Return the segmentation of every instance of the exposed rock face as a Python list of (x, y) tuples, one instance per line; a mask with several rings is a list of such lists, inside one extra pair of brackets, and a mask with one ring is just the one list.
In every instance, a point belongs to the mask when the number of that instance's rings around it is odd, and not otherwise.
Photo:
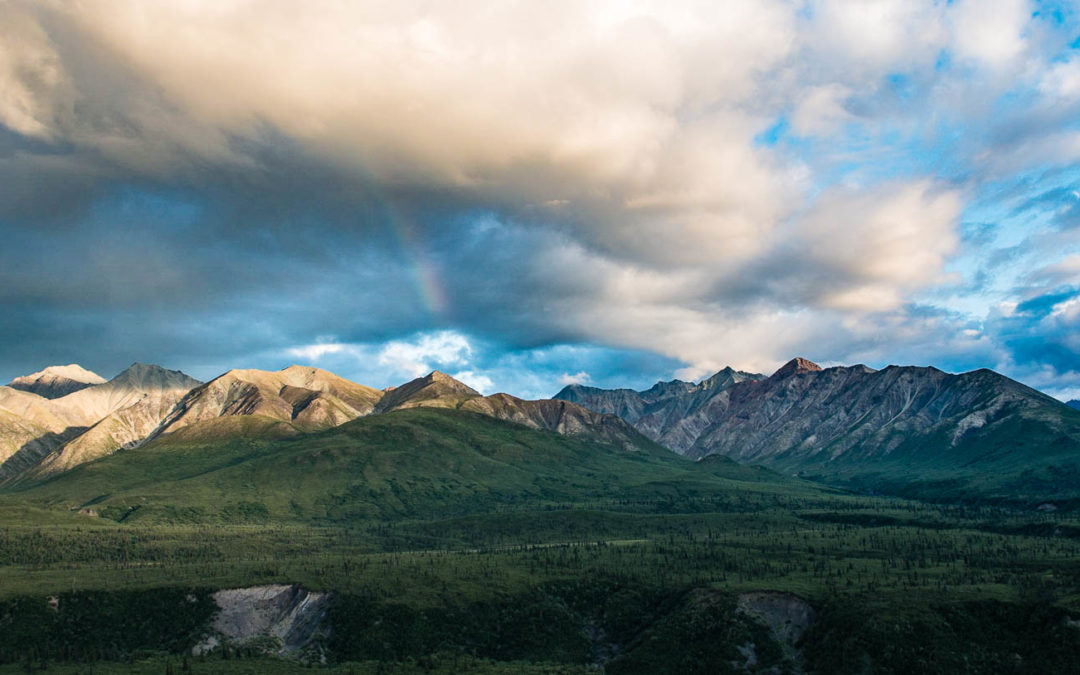
[(796, 645), (815, 619), (816, 613), (812, 606), (800, 597), (789, 593), (764, 591), (741, 594), (737, 600), (737, 612), (751, 618), (768, 627), (773, 640), (781, 646), (790, 662), (801, 672), (802, 654)]
[(765, 376), (726, 368), (697, 384), (676, 380), (658, 383), (649, 389), (639, 392), (627, 389), (606, 390), (572, 384), (556, 394), (554, 398), (574, 402), (592, 410), (618, 415), (629, 422), (644, 435), (678, 452), (685, 452), (710, 423), (710, 408), (716, 398), (738, 383), (764, 379)]
[[(312, 646), (314, 642), (329, 635), (327, 617), (331, 596), (326, 593), (309, 592), (297, 585), (270, 585), (247, 588), (217, 591), (213, 597), (220, 610), (213, 624), (214, 634), (194, 648), (195, 654), (208, 652), (223, 642), (241, 645), (262, 638), (270, 638), (279, 655), (295, 655)], [(308, 655), (319, 661), (318, 654)]]
[(445, 407), (456, 408), (469, 399), (480, 397), (480, 393), (461, 382), (439, 371), (434, 371), (426, 376), (418, 378), (398, 387), (388, 390), (375, 407), (376, 414), (398, 409), (417, 407)]
[(536, 429), (544, 429), (568, 436), (582, 437), (594, 441), (617, 445), (627, 450), (643, 449), (645, 440), (624, 420), (614, 415), (598, 413), (566, 401), (556, 400), (544, 400), (528, 401), (501, 393), (490, 396), (470, 399), (461, 405), (460, 409), (479, 413)]
[(454, 408), (477, 413), (536, 429), (545, 429), (569, 436), (576, 436), (599, 442), (610, 443), (629, 450), (645, 449), (650, 444), (624, 420), (614, 415), (597, 413), (570, 402), (559, 400), (544, 400), (528, 401), (501, 393), (485, 397), (466, 385), (443, 373), (435, 372), (389, 391), (374, 409), (378, 413), (401, 409), (421, 407)]
[(291, 366), (279, 371), (231, 370), (204, 385), (178, 371), (137, 363), (111, 380), (50, 400), (36, 394), (0, 386), (0, 483), (47, 476), (164, 436), (175, 440), (238, 437), (283, 437), (330, 428), (365, 415), (415, 407), (459, 408), (536, 428), (618, 445), (636, 450), (657, 448), (620, 418), (592, 411), (565, 401), (526, 401), (504, 394), (487, 397), (438, 370), (398, 387), (376, 390), (313, 367)]
[(1004, 442), (1017, 434), (1011, 426), (1026, 419), (1031, 432), (1072, 441), (1073, 447), (1080, 450), (1080, 417), (1051, 398), (987, 369), (954, 376), (933, 368), (891, 366), (879, 372), (862, 366), (823, 369), (789, 368), (790, 363), (767, 380), (746, 383), (729, 390), (725, 401), (713, 407), (711, 423), (685, 452), (698, 457), (717, 452), (742, 462), (762, 463), (788, 470), (820, 470), (886, 458), (894, 461), (960, 465), (979, 460), (988, 438)]
[(290, 423), (307, 430), (329, 428), (370, 413), (383, 392), (354, 383), (323, 370), (308, 367), (292, 366), (276, 372), (257, 370), (232, 370), (189, 392), (155, 430), (153, 436), (174, 432), (195, 424), (230, 416), (260, 416)]
[[(645, 405), (632, 422), (641, 432), (678, 452), (697, 458), (718, 453), (744, 463), (762, 464), (778, 470), (842, 481), (877, 474), (894, 482), (915, 481), (939, 471), (1020, 472), (1031, 467), (1076, 464), (1080, 459), (1080, 415), (1062, 403), (990, 370), (979, 370), (954, 376), (934, 368), (890, 366), (878, 372), (863, 365), (823, 369), (804, 359), (794, 359), (769, 377), (722, 377), (710, 388), (701, 386)], [(621, 390), (606, 398), (603, 392), (566, 388), (556, 397), (579, 399), (601, 411), (627, 396)]]
[(58, 398), (91, 386), (106, 382), (104, 378), (76, 364), (70, 364), (65, 366), (51, 366), (32, 374), (16, 378), (9, 384), (11, 388), (34, 393), (48, 399)]
[(181, 395), (201, 383), (179, 371), (165, 369), (159, 366), (135, 363), (106, 383), (84, 389), (55, 400), (52, 408), (66, 418), (80, 426), (90, 427), (115, 412), (150, 399), (156, 402), (162, 399), (166, 401), (169, 408), (179, 399), (178, 391)]
[[(0, 394), (0, 408), (14, 414), (19, 419), (0, 420), (0, 440), (7, 452), (0, 467), (0, 480), (9, 480), (26, 475), (42, 475), (64, 470), (106, 455), (144, 439), (190, 388), (200, 383), (178, 371), (172, 371), (156, 366), (136, 363), (108, 382), (91, 386), (54, 400), (8, 389)], [(15, 440), (22, 440), (18, 448), (13, 447)]]

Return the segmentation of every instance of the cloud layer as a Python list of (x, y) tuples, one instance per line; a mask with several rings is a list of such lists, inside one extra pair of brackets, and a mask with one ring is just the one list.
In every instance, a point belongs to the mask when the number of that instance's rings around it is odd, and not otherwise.
[[(222, 365), (262, 365), (293, 357), (376, 376), (370, 364), (401, 376), (443, 364), (480, 385), (537, 393), (560, 382), (703, 375), (726, 364), (765, 372), (796, 353), (827, 362), (930, 362), (953, 368), (992, 366), (1055, 392), (1080, 391), (1076, 346), (1068, 339), (1075, 291), (1077, 161), (1080, 157), (1078, 17), (1067, 5), (1014, 1), (960, 2), (472, 3), (468, 8), (419, 2), (340, 3), (312, 8), (296, 2), (141, 3), (123, 0), (101, 5), (13, 0), (0, 6), (0, 286), (2, 371), (12, 376), (54, 361), (81, 360), (108, 370), (127, 358), (162, 361), (207, 375)], [(540, 355), (577, 348), (590, 355), (557, 364)], [(1060, 299), (1044, 312), (1028, 303), (1048, 293)], [(539, 374), (512, 376), (509, 364), (529, 365)]]

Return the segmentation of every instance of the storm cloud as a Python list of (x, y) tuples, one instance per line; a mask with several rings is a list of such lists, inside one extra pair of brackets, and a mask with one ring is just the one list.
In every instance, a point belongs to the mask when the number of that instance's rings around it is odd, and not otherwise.
[[(0, 375), (12, 377), (54, 362), (78, 361), (107, 375), (132, 360), (155, 361), (205, 378), (233, 366), (278, 367), (300, 359), (382, 387), (431, 366), (453, 371), (483, 388), (545, 396), (566, 381), (644, 385), (657, 377), (699, 377), (725, 365), (766, 372), (797, 353), (825, 362), (931, 362), (946, 368), (995, 367), (1056, 392), (1072, 388), (1077, 346), (1060, 338), (1069, 320), (1020, 309), (1037, 274), (1062, 276), (1080, 249), (1072, 228), (1080, 134), (1073, 123), (1080, 101), (1075, 12), (1046, 3), (773, 2), (685, 3), (333, 3), (77, 3), (16, 1), (0, 4), (0, 237)], [(1010, 251), (1011, 265), (987, 266)]]

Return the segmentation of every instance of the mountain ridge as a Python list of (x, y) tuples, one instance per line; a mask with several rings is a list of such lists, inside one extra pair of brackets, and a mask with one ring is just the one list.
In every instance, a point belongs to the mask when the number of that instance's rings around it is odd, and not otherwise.
[(396, 387), (377, 390), (314, 367), (293, 365), (274, 371), (234, 368), (203, 384), (179, 371), (136, 362), (113, 378), (55, 399), (8, 387), (0, 387), (0, 483), (45, 478), (122, 450), (137, 448), (169, 436), (197, 439), (242, 437), (281, 438), (327, 430), (358, 418), (420, 407), (460, 409), (525, 426), (614, 445), (631, 451), (652, 447), (651, 442), (620, 418), (595, 412), (565, 401), (527, 401), (503, 393), (485, 397), (465, 384), (437, 370)]
[[(918, 495), (963, 497), (966, 488), (981, 496), (1000, 498), (1028, 492), (1045, 496), (1080, 495), (1080, 482), (1070, 487), (1066, 476), (1080, 476), (1080, 414), (1057, 400), (986, 368), (955, 375), (930, 367), (890, 366), (878, 371), (864, 365), (824, 367), (797, 357), (769, 376), (745, 379), (695, 398), (693, 394), (674, 392), (662, 406), (669, 415), (659, 426), (646, 414), (632, 422), (639, 431), (677, 452), (696, 459), (719, 453), (742, 463), (760, 464), (776, 470), (853, 487)], [(592, 405), (611, 403), (600, 395), (593, 394)], [(564, 389), (556, 397), (575, 394)]]
[(14, 378), (7, 386), (12, 388), (37, 394), (48, 399), (55, 399), (88, 387), (106, 382), (105, 378), (76, 364), (72, 363), (64, 366), (50, 366), (31, 374)]
[[(16, 479), (25, 474), (50, 474), (104, 456), (142, 440), (191, 387), (200, 383), (181, 372), (136, 362), (110, 380), (78, 390), (60, 398), (43, 400), (41, 404), (25, 399), (21, 401), (24, 418), (30, 418), (29, 410), (36, 410), (32, 419), (43, 420), (46, 413), (56, 418), (44, 434), (27, 440), (18, 448), (7, 448), (10, 452), (0, 459), (0, 482)], [(0, 408), (11, 410), (13, 397), (0, 397)]]
[(379, 391), (314, 367), (294, 365), (275, 371), (235, 368), (203, 384), (179, 372), (136, 362), (112, 379), (53, 399), (10, 387), (0, 387), (0, 482), (47, 477), (125, 449), (142, 447), (162, 439), (280, 438), (319, 432), (360, 418), (420, 408), (441, 408), (476, 413), (536, 430), (543, 430), (639, 452), (661, 446), (694, 459), (717, 456), (849, 487), (906, 493), (913, 485), (942, 484), (956, 494), (965, 485), (999, 497), (1011, 490), (1053, 497), (1080, 492), (1080, 411), (987, 369), (952, 375), (932, 367), (890, 366), (878, 371), (864, 365), (824, 367), (798, 356), (768, 376), (726, 368), (696, 383), (673, 379), (640, 391), (568, 385), (553, 398), (530, 401), (502, 393), (486, 396), (439, 370)]

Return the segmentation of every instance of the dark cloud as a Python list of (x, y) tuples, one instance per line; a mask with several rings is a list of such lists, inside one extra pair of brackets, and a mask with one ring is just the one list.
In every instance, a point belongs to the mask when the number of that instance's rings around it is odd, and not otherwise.
[[(726, 364), (765, 371), (797, 352), (826, 361), (917, 361), (964, 368), (998, 362), (1002, 345), (1015, 351), (1015, 363), (1037, 363), (1039, 339), (1055, 365), (1066, 361), (1065, 325), (1047, 313), (1059, 296), (1033, 299), (984, 326), (972, 313), (928, 306), (920, 295), (945, 286), (978, 297), (999, 267), (1026, 261), (1023, 246), (996, 246), (1000, 223), (960, 226), (960, 209), (972, 185), (1009, 172), (1013, 155), (1033, 175), (1072, 160), (1056, 152), (1078, 109), (1063, 93), (1049, 98), (1017, 64), (1054, 60), (1024, 39), (1024, 25), (1005, 26), (1002, 43), (1014, 51), (972, 47), (950, 31), (952, 6), (887, 5), (875, 24), (842, 3), (823, 3), (813, 17), (799, 15), (785, 2), (704, 4), (689, 23), (660, 2), (644, 16), (597, 13), (586, 5), (564, 5), (559, 12), (516, 4), (493, 13), (481, 27), (459, 10), (406, 2), (380, 13), (347, 4), (316, 14), (286, 3), (224, 5), (213, 17), (181, 7), (13, 2), (0, 7), (0, 36), (12, 55), (0, 68), (0, 331), (0, 374), (11, 376), (72, 359), (109, 375), (136, 358), (187, 369), (204, 378), (228, 366), (275, 367), (321, 343), (342, 345), (322, 356), (325, 363), (376, 384), (365, 358), (398, 377), (421, 360), (379, 362), (384, 344), (413, 355), (440, 334), (474, 350), (457, 366), (502, 388), (546, 395), (562, 379), (644, 386), (677, 370), (702, 376)], [(1000, 203), (1031, 193), (1018, 211), (1057, 209), (1060, 228), (1072, 227), (1076, 209), (1066, 185), (1045, 189), (1033, 178)], [(752, 139), (779, 115), (798, 120), (801, 137), (765, 148)], [(945, 267), (957, 251), (979, 259), (962, 282), (946, 278)], [(946, 50), (963, 66), (938, 70), (934, 61)], [(1007, 79), (1026, 78), (1017, 97)]]

